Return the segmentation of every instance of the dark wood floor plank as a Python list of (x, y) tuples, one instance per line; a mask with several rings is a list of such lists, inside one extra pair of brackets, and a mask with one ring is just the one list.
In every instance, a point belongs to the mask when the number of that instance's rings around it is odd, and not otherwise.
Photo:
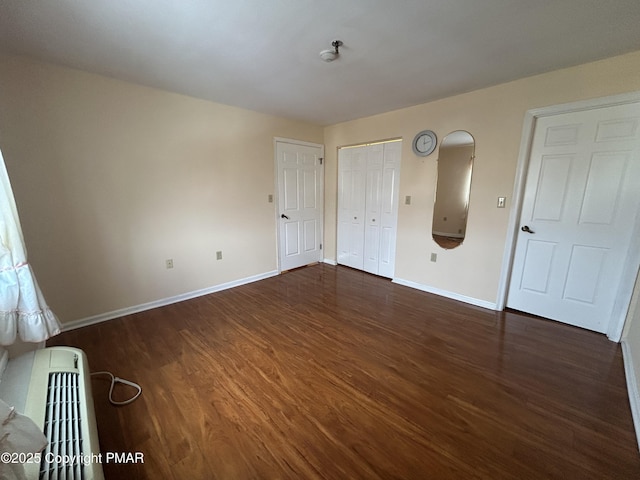
[[(106, 370), (143, 384), (143, 395), (131, 405), (114, 408), (106, 399), (109, 383), (98, 377), (92, 380), (102, 451), (144, 451), (144, 465), (104, 465), (107, 478), (333, 479), (444, 478), (514, 479), (533, 478), (640, 478), (640, 461), (628, 401), (620, 347), (597, 334), (512, 311), (494, 312), (393, 284), (387, 280), (342, 267), (315, 265), (273, 278), (66, 333), (52, 339), (49, 344), (70, 344), (86, 350), (92, 370)], [(115, 394), (123, 398), (130, 393), (123, 389)]]

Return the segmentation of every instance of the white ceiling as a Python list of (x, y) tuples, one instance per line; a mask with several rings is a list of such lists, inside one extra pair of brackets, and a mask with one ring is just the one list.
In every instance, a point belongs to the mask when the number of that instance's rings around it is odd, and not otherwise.
[[(0, 0), (0, 50), (230, 105), (325, 125), (401, 108), (543, 72), (640, 49), (640, 0), (125, 0)], [(325, 64), (317, 55), (335, 39), (344, 41), (339, 60)]]

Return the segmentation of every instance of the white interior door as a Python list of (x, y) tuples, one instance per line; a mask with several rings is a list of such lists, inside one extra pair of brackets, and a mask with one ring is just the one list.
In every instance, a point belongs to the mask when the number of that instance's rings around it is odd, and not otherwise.
[(638, 103), (543, 117), (537, 120), (531, 151), (520, 222), (522, 228), (517, 238), (507, 303), (509, 307), (603, 333), (607, 331), (632, 239), (640, 198), (640, 109)]
[(279, 257), (280, 270), (287, 270), (322, 261), (323, 189), (322, 147), (318, 146), (277, 141), (276, 146), (278, 184)]

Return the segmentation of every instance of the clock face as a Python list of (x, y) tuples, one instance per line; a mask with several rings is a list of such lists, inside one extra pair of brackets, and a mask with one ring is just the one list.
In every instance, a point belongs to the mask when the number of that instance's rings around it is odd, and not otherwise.
[(417, 134), (413, 142), (413, 150), (416, 155), (422, 156), (426, 156), (430, 154), (434, 151), (437, 144), (437, 138), (434, 132), (430, 130), (426, 130)]

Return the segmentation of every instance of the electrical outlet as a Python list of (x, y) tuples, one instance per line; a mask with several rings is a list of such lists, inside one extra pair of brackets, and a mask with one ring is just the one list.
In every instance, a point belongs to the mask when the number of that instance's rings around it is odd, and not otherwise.
[(430, 260), (432, 262), (436, 262), (437, 260), (437, 253), (431, 253)]
[(167, 259), (166, 262), (166, 268), (169, 269), (170, 269), (174, 268), (173, 261), (173, 259)]
[(273, 203), (273, 194), (269, 194), (268, 197), (268, 203)]
[(222, 258), (222, 251), (217, 251), (216, 254), (216, 260), (221, 260)]

